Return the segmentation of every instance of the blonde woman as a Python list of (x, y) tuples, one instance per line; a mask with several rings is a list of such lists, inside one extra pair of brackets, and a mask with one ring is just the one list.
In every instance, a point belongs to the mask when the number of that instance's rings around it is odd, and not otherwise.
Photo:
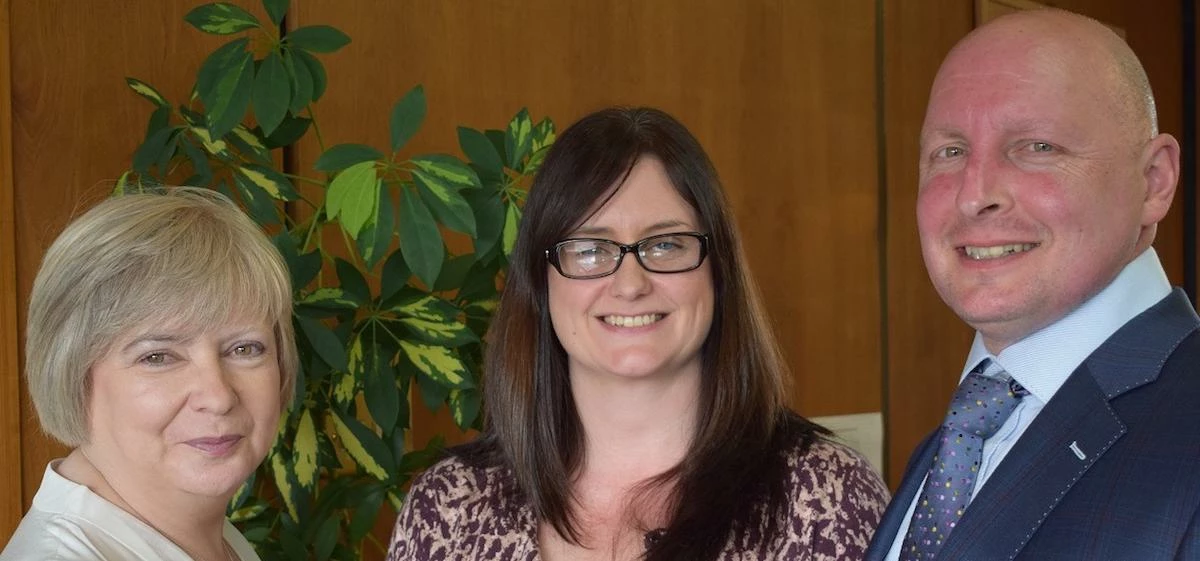
[(256, 225), (226, 198), (207, 189), (177, 188), (154, 194), (129, 195), (104, 201), (69, 225), (49, 249), (34, 284), (28, 312), (25, 375), (43, 430), (74, 450), (48, 465), (31, 508), (0, 556), (0, 560), (138, 560), (247, 561), (259, 559), (244, 537), (224, 518), (225, 508), (234, 493), (266, 456), (275, 436), (280, 414), (292, 392), (297, 363), (292, 331), (290, 278), (282, 258)]

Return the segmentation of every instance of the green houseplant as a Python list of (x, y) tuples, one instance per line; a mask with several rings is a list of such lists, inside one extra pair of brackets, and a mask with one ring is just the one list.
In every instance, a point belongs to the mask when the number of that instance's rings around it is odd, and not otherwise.
[[(128, 86), (154, 105), (144, 139), (114, 189), (118, 194), (166, 183), (212, 187), (239, 201), (268, 232), (288, 263), (295, 289), (294, 320), (302, 366), (293, 403), (283, 416), (278, 438), (269, 457), (232, 500), (228, 513), (266, 559), (360, 559), (368, 547), (384, 548), (369, 532), (384, 508), (400, 509), (405, 484), (430, 462), (441, 443), (438, 438), (418, 450), (406, 446), (411, 390), (432, 410), (446, 405), (460, 428), (476, 426), (480, 407), (479, 378), (484, 332), (493, 311), (520, 217), (525, 188), (554, 138), (554, 125), (546, 118), (535, 124), (523, 108), (501, 131), (458, 127), (459, 146), (467, 161), (448, 154), (397, 156), (422, 123), (427, 106), (419, 85), (397, 101), (390, 115), (390, 144), (385, 152), (359, 143), (325, 147), (312, 110), (329, 83), (318, 55), (335, 51), (350, 43), (345, 33), (320, 24), (282, 31), (288, 0), (263, 0), (267, 22), (228, 2), (206, 4), (189, 11), (184, 20), (204, 33), (235, 36), (212, 53), (199, 68), (191, 98), (175, 106), (147, 82), (127, 77)], [(276, 151), (294, 145), (312, 131), (321, 151), (312, 170), (285, 169)], [(469, 251), (452, 254), (445, 243), (450, 236), (469, 239)]]

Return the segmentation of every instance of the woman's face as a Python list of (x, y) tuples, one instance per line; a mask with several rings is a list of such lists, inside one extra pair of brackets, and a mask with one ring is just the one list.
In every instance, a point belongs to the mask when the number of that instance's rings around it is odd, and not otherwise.
[(89, 457), (108, 468), (122, 470), (123, 478), (156, 489), (210, 497), (231, 496), (265, 457), (275, 437), (281, 410), (278, 353), (272, 326), (264, 322), (234, 322), (211, 332), (191, 333), (184, 329), (145, 324), (117, 338), (109, 351), (92, 366), (89, 404), (90, 438), (85, 447)]
[[(585, 281), (564, 277), (551, 266), (548, 271), (549, 309), (554, 330), (567, 354), (572, 379), (582, 375), (639, 378), (700, 375), (700, 350), (713, 321), (714, 289), (708, 260), (695, 270), (671, 274), (653, 273), (642, 268), (633, 254), (626, 254), (615, 274)], [(628, 178), (609, 201), (568, 237), (602, 238), (629, 245), (652, 235), (689, 231), (703, 231), (693, 208), (678, 195), (658, 158), (644, 157), (634, 165)]]

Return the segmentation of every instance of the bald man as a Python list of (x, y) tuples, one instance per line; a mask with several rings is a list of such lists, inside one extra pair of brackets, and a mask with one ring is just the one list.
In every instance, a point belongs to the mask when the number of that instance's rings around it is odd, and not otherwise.
[(870, 560), (1159, 560), (1200, 558), (1200, 320), (1184, 293), (1170, 286), (1151, 243), (1173, 199), (1179, 172), (1179, 145), (1172, 136), (1158, 133), (1153, 99), (1144, 70), (1128, 46), (1105, 26), (1077, 14), (1048, 10), (1007, 15), (975, 30), (951, 50), (934, 80), (922, 132), (917, 216), (923, 255), (931, 279), (943, 300), (977, 332), (946, 419), (915, 451), (866, 557)]

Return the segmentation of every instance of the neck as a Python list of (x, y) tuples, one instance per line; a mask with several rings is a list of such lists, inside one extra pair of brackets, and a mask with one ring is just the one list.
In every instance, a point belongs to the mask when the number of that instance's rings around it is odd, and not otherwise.
[(632, 379), (611, 377), (571, 375), (571, 387), (585, 437), (584, 470), (593, 475), (608, 474), (616, 478), (636, 481), (657, 475), (677, 465), (683, 458), (695, 433), (700, 374), (698, 367), (695, 372), (685, 372), (675, 376), (649, 379)]
[(223, 536), (225, 518), (224, 513), (228, 498), (199, 497), (174, 489), (144, 485), (149, 479), (135, 471), (117, 468), (106, 463), (102, 455), (98, 455), (85, 444), (71, 453), (59, 466), (60, 474), (87, 487), (101, 497), (137, 518), (177, 545), (196, 561), (225, 561), (233, 558)]

